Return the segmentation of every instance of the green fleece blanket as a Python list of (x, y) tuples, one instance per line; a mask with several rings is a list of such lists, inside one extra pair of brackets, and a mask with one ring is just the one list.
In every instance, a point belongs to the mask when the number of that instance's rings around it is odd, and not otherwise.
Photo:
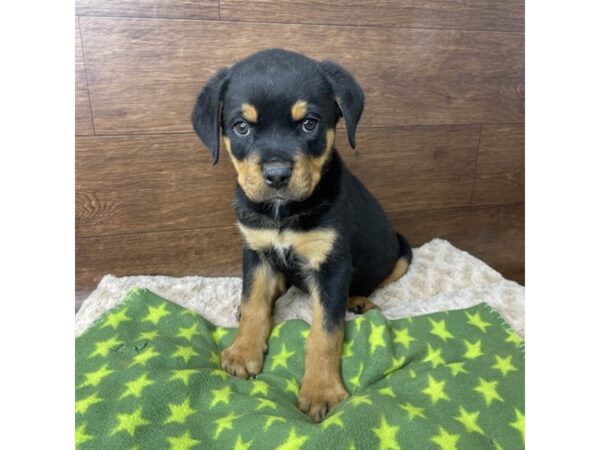
[(351, 396), (333, 409), (322, 423), (315, 424), (295, 407), (303, 370), (304, 345), (310, 327), (301, 320), (290, 320), (276, 326), (269, 337), (269, 350), (262, 373), (250, 381), (236, 378), (219, 369), (219, 354), (235, 337), (236, 329), (216, 327), (201, 317), (146, 290), (133, 289), (121, 305), (109, 311), (76, 340), (76, 444), (81, 449), (298, 449), (512, 449), (524, 448), (524, 358), (521, 340), (487, 304), (409, 319), (388, 320), (376, 309), (347, 323), (342, 365), (343, 382)]

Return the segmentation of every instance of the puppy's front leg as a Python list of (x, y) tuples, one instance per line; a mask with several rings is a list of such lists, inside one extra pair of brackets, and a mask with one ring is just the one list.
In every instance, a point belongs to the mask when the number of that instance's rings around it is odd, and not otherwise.
[(221, 368), (231, 374), (244, 378), (255, 375), (261, 371), (272, 322), (272, 306), (274, 301), (285, 292), (285, 281), (283, 275), (275, 272), (271, 266), (257, 253), (248, 249), (244, 249), (244, 277), (242, 297), (240, 308), (240, 326), (234, 342), (221, 353)]
[(316, 282), (311, 282), (309, 290), (311, 295), (313, 318), (305, 350), (305, 370), (299, 397), (299, 408), (308, 415), (313, 421), (320, 422), (333, 407), (349, 395), (341, 382), (340, 370), (342, 347), (344, 336), (344, 318), (349, 287), (349, 276), (344, 270), (332, 276), (315, 276)]

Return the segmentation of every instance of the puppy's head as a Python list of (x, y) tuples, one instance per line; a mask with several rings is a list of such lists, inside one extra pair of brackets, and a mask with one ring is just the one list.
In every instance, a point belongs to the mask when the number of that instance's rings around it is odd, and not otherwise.
[(238, 174), (238, 183), (249, 198), (257, 202), (275, 202), (300, 201), (309, 197), (319, 182), (334, 145), (336, 125), (340, 117), (344, 117), (350, 146), (355, 147), (355, 131), (363, 110), (364, 96), (360, 87), (347, 71), (333, 62), (318, 62), (297, 53), (273, 49), (259, 52), (239, 62), (229, 69), (221, 69), (207, 84), (198, 97), (192, 116), (194, 129), (211, 153), (214, 165), (219, 159), (221, 137)]

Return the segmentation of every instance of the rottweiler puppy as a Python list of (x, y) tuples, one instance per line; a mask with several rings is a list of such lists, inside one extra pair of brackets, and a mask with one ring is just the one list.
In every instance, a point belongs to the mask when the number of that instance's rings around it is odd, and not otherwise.
[(237, 184), (233, 205), (244, 240), (243, 257), (243, 283), (239, 331), (232, 345), (221, 353), (221, 367), (231, 374), (246, 378), (260, 373), (272, 323), (272, 304), (293, 284), (311, 296), (313, 319), (305, 350), (305, 371), (299, 395), (299, 408), (315, 421), (321, 421), (329, 410), (348, 396), (340, 377), (340, 362), (346, 309), (362, 313), (374, 306), (367, 298), (374, 290), (400, 278), (407, 270), (412, 258), (412, 250), (406, 239), (394, 231), (379, 203), (346, 167), (335, 148), (336, 126), (340, 117), (344, 118), (348, 140), (355, 148), (355, 132), (365, 104), (363, 91), (348, 71), (331, 61), (319, 62), (297, 53), (278, 49), (257, 52), (229, 68), (221, 69), (206, 85), (198, 96), (192, 116), (194, 130), (209, 150), (214, 164), (218, 163), (221, 139), (237, 172)]

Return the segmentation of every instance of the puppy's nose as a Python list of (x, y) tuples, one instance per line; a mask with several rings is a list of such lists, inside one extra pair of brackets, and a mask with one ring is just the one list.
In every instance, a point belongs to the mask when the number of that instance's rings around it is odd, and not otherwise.
[(263, 164), (263, 168), (262, 173), (264, 179), (267, 185), (275, 189), (278, 189), (286, 186), (288, 183), (291, 176), (291, 165), (286, 163), (278, 162), (271, 162)]

